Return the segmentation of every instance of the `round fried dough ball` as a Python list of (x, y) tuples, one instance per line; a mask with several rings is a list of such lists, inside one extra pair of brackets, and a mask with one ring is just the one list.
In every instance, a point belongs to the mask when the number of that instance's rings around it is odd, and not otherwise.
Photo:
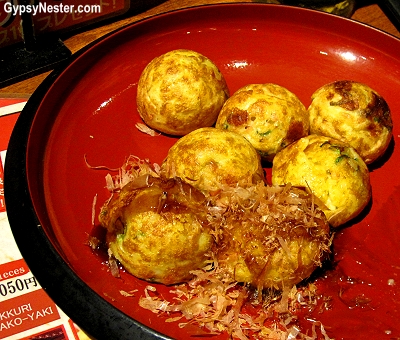
[(212, 126), (215, 122), (222, 105), (229, 96), (229, 91), (225, 79), (215, 64), (208, 58), (194, 51), (180, 49), (171, 51), (153, 59), (145, 68), (140, 77), (137, 90), (137, 109), (144, 122), (152, 128), (168, 134), (181, 136), (201, 127)]
[(272, 172), (272, 184), (277, 185), (290, 184), (309, 188), (319, 201), (323, 204), (322, 208), (330, 224), (334, 227), (341, 225), (358, 215), (369, 202), (371, 194), (370, 180), (368, 168), (358, 153), (348, 144), (329, 137), (316, 135), (310, 135), (295, 142), (277, 154), (273, 161)]
[(312, 95), (312, 102), (308, 109), (310, 117), (310, 133), (323, 135), (338, 139), (351, 145), (357, 151), (367, 164), (371, 163), (383, 154), (388, 147), (392, 134), (392, 129), (393, 125), (390, 110), (385, 100), (375, 91), (368, 86), (359, 82), (349, 81), (337, 81), (323, 86)]
[(141, 188), (136, 188), (134, 182), (125, 185), (119, 195), (103, 206), (99, 218), (102, 224), (107, 230), (107, 244), (113, 255), (129, 273), (139, 278), (153, 282), (158, 282), (169, 285), (189, 280), (192, 276), (191, 271), (204, 267), (209, 259), (209, 253), (213, 245), (213, 238), (207, 225), (204, 203), (204, 196), (189, 185), (178, 180), (163, 181), (159, 179), (149, 178), (149, 185)]
[(243, 136), (232, 132), (209, 127), (195, 130), (179, 139), (170, 149), (166, 157), (161, 166), (161, 174), (167, 178), (179, 177), (184, 181), (202, 191), (216, 191), (226, 186), (248, 185), (263, 180), (264, 176), (259, 155), (249, 142)]
[(312, 207), (312, 197), (304, 189), (285, 187), (269, 187), (265, 186), (249, 196), (260, 204), (256, 208), (245, 210), (241, 208), (237, 210), (233, 208), (225, 213), (222, 225), (224, 229), (217, 253), (218, 266), (227, 269), (235, 281), (251, 284), (254, 287), (280, 290), (291, 287), (309, 277), (317, 267), (321, 266), (330, 248), (330, 230), (324, 213), (317, 207)]
[(218, 128), (236, 132), (247, 138), (264, 159), (271, 161), (277, 152), (296, 140), (309, 134), (309, 120), (307, 110), (295, 94), (280, 85), (269, 83), (265, 84), (250, 84), (241, 88), (232, 95), (225, 103), (217, 119), (216, 126)]

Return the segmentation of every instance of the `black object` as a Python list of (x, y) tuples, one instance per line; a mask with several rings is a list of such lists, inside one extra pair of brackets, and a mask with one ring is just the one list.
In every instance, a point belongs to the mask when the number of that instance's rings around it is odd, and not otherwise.
[[(52, 69), (61, 62), (67, 60), (72, 54), (69, 49), (65, 46), (61, 40), (51, 37), (43, 38), (41, 41), (36, 38), (32, 17), (32, 13), (25, 12), (21, 14), (21, 22), (24, 45), (19, 44), (4, 49), (1, 54), (0, 63), (0, 87), (6, 86)], [(30, 2), (26, 0), (20, 0), (20, 6), (27, 6)]]
[[(0, 87), (4, 87), (16, 82), (23, 80), (44, 72), (51, 70), (57, 66), (62, 62), (68, 60), (72, 53), (69, 50), (60, 39), (48, 38), (45, 40), (38, 41), (32, 34), (29, 39), (24, 41), (24, 46), (19, 45), (10, 47), (1, 52), (0, 63)], [(24, 29), (24, 37), (25, 35), (25, 27)]]
[[(58, 32), (59, 36), (52, 34), (45, 34), (40, 36), (36, 36), (33, 22), (32, 13), (21, 13), (21, 22), (23, 37), (23, 43), (20, 43), (0, 49), (0, 88), (7, 86), (45, 72), (52, 70), (64, 62), (67, 62), (72, 54), (59, 37), (60, 36), (81, 28), (79, 25), (66, 31)], [(163, 3), (166, 0), (136, 0), (130, 2), (129, 9), (115, 15), (120, 18), (137, 14)], [(92, 26), (106, 23), (115, 18), (115, 16), (111, 16), (93, 20), (95, 21), (84, 24), (88, 26)], [(25, 6), (32, 4), (30, 0), (19, 0), (18, 5)]]
[(383, 3), (386, 8), (388, 11), (389, 12), (388, 15), (398, 30), (400, 30), (400, 1), (398, 0), (383, 0)]

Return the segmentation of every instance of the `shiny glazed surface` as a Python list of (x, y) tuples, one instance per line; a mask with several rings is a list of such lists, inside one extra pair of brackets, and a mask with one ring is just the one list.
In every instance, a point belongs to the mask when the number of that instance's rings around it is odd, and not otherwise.
[[(49, 89), (37, 111), (30, 133), (27, 155), (28, 183), (36, 213), (52, 243), (81, 280), (111, 304), (133, 318), (173, 338), (188, 339), (192, 330), (180, 329), (177, 323), (169, 323), (138, 306), (138, 299), (147, 283), (123, 273), (121, 280), (112, 277), (100, 254), (96, 255), (85, 244), (92, 229), (92, 201), (97, 194), (97, 211), (109, 195), (105, 188), (104, 178), (108, 171), (90, 169), (85, 162), (85, 157), (91, 166), (119, 167), (131, 153), (159, 164), (177, 138), (164, 136), (152, 137), (139, 132), (134, 125), (140, 121), (136, 108), (136, 88), (141, 71), (151, 59), (172, 49), (181, 48), (193, 49), (212, 59), (224, 75), (231, 93), (249, 83), (271, 82), (284, 86), (297, 95), (307, 107), (310, 103), (311, 94), (319, 87), (334, 80), (347, 79), (365, 82), (384, 97), (392, 110), (394, 123), (394, 138), (384, 158), (370, 166), (373, 197), (371, 206), (352, 226), (341, 231), (335, 240), (335, 258), (338, 267), (325, 278), (317, 279), (318, 287), (332, 298), (332, 309), (316, 315), (316, 319), (321, 320), (330, 336), (337, 338), (365, 338), (382, 339), (400, 336), (399, 317), (400, 258), (397, 251), (400, 240), (397, 212), (400, 207), (399, 192), (400, 179), (397, 175), (400, 161), (399, 149), (397, 148), (400, 104), (397, 95), (400, 85), (400, 42), (389, 35), (349, 20), (316, 12), (281, 6), (248, 4), (244, 5), (235, 4), (200, 7), (162, 15), (130, 26), (111, 35), (91, 47), (64, 70)], [(137, 288), (140, 292), (133, 297), (121, 296), (120, 290), (130, 291)], [(158, 287), (165, 296), (169, 295), (167, 287)]]

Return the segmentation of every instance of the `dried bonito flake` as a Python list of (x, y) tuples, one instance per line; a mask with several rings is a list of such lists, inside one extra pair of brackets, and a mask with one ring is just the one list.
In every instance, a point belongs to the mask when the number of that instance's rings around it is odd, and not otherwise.
[(325, 216), (321, 210), (314, 204), (313, 197), (303, 189), (289, 186), (268, 186), (260, 183), (254, 186), (244, 189), (231, 188), (221, 192), (216, 196), (212, 197), (212, 201), (223, 208), (217, 213), (213, 210), (214, 215), (210, 220), (217, 236), (216, 256), (220, 266), (226, 269), (236, 281), (250, 284), (259, 289), (264, 288), (282, 290), (286, 287), (290, 287), (309, 277), (314, 270), (321, 265), (329, 251), (331, 240), (330, 229)]
[[(140, 279), (170, 285), (175, 298), (168, 300), (158, 293), (155, 285), (148, 285), (139, 301), (141, 307), (166, 316), (166, 322), (179, 322), (180, 328), (192, 325), (200, 326), (199, 331), (207, 335), (225, 332), (238, 339), (258, 338), (282, 339), (301, 338), (302, 334), (297, 324), (296, 311), (302, 308), (312, 309), (316, 307), (314, 290), (308, 287), (299, 289), (295, 286), (309, 277), (316, 268), (320, 267), (328, 255), (333, 237), (324, 213), (318, 206), (316, 198), (303, 187), (268, 185), (263, 181), (235, 185), (221, 184), (218, 190), (199, 190), (178, 177), (165, 179), (159, 166), (131, 155), (115, 176), (107, 175), (107, 187), (112, 196), (102, 206), (99, 220), (107, 230), (106, 242), (108, 248), (112, 274), (118, 278), (118, 262), (129, 272)], [(135, 294), (120, 293), (129, 298)], [(324, 333), (321, 325), (319, 334)]]

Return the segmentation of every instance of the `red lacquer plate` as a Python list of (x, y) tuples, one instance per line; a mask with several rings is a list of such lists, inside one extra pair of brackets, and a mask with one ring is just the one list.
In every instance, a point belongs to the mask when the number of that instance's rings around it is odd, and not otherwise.
[[(139, 307), (138, 300), (147, 284), (125, 273), (120, 279), (112, 277), (101, 255), (93, 253), (86, 243), (92, 228), (92, 203), (97, 194), (97, 215), (100, 205), (110, 196), (104, 186), (107, 171), (90, 169), (85, 161), (94, 166), (120, 167), (131, 153), (160, 164), (176, 138), (162, 136), (153, 137), (139, 132), (135, 125), (140, 120), (136, 108), (136, 90), (139, 77), (146, 64), (155, 57), (177, 48), (192, 49), (205, 55), (215, 62), (225, 76), (231, 93), (246, 84), (270, 82), (280, 84), (296, 94), (307, 107), (310, 103), (311, 94), (322, 85), (337, 80), (353, 80), (365, 83), (380, 93), (387, 101), (393, 114), (394, 126), (393, 140), (384, 157), (370, 167), (373, 195), (372, 203), (356, 221), (336, 235), (334, 246), (335, 269), (316, 282), (324, 296), (330, 296), (329, 309), (314, 317), (323, 323), (329, 337), (339, 339), (390, 339), (400, 337), (400, 230), (400, 187), (400, 150), (397, 146), (400, 122), (400, 41), (389, 35), (360, 23), (320, 12), (286, 6), (259, 4), (223, 4), (191, 8), (161, 15), (131, 25), (107, 36), (79, 53), (62, 69), (50, 75), (29, 100), (16, 125), (8, 149), (5, 173), (6, 202), (11, 226), (20, 249), (32, 271), (55, 302), (79, 325), (94, 337), (103, 339), (162, 338), (189, 339), (192, 333), (190, 329), (179, 328), (178, 323), (166, 323), (165, 319)], [(134, 297), (122, 296), (120, 291), (130, 291), (138, 289)], [(157, 285), (158, 291), (167, 296), (169, 288)], [(215, 338), (226, 339), (228, 335), (224, 334)]]

